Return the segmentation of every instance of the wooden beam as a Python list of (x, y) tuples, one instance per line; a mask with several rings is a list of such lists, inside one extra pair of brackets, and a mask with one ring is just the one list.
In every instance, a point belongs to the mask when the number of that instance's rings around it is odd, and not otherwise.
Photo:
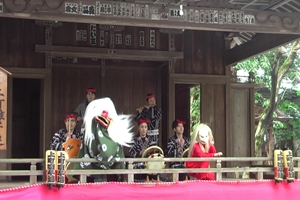
[(224, 84), (231, 79), (230, 76), (222, 75), (206, 75), (188, 74), (172, 74), (174, 73), (170, 74), (170, 79), (172, 79), (174, 83), (181, 84), (201, 84), (205, 83), (210, 84)]
[(50, 55), (54, 56), (86, 58), (92, 58), (111, 59), (134, 60), (157, 61), (167, 61), (171, 58), (176, 59), (183, 59), (183, 52), (156, 51), (152, 50), (140, 50), (118, 49), (99, 48), (87, 47), (82, 47), (64, 46), (36, 45), (35, 48), (36, 52), (43, 53), (47, 53)]
[(253, 84), (249, 83), (250, 84), (246, 83), (231, 83), (231, 88), (240, 89), (244, 89), (249, 88), (247, 89), (256, 88), (261, 88), (265, 85), (262, 83), (251, 83)]
[[(52, 67), (62, 67), (79, 68), (83, 68), (85, 69), (90, 68), (88, 69), (95, 68), (101, 68), (101, 66), (99, 65), (84, 64), (80, 64), (76, 63), (77, 64), (72, 63), (68, 64), (62, 63), (53, 63)], [(125, 66), (127, 67), (122, 67), (122, 69), (127, 70), (133, 71), (136, 70), (140, 71), (141, 70), (147, 70), (158, 71), (156, 70), (160, 68), (160, 66), (153, 67), (147, 66)], [(109, 69), (120, 69), (121, 67), (122, 66), (111, 65), (107, 65), (104, 67), (109, 67)]]
[[(203, 30), (216, 31), (241, 32), (271, 33), (292, 34), (300, 34), (299, 24), (300, 18), (300, 13), (277, 12), (271, 11), (227, 9), (220, 6), (211, 4), (210, 7), (203, 7), (183, 6), (184, 15), (179, 16), (179, 5), (170, 5), (163, 9), (161, 5), (150, 3), (149, 4), (133, 2), (129, 2), (81, 0), (79, 4), (78, 0), (58, 1), (48, 1), (42, 4), (40, 0), (19, 1), (17, 5), (14, 1), (6, 1), (0, 0), (0, 2), (3, 6), (3, 10), (0, 11), (0, 17), (20, 18), (29, 19), (46, 20), (81, 23), (92, 23), (104, 25), (134, 26), (141, 27), (165, 28), (178, 29)], [(107, 9), (104, 8), (100, 9), (103, 4)]]
[(14, 78), (37, 78), (41, 79), (45, 77), (46, 75), (51, 74), (51, 69), (37, 68), (21, 68), (9, 67), (5, 67), (5, 69), (12, 73), (11, 77)]
[(264, 34), (255, 38), (248, 42), (229, 50), (226, 50), (226, 66), (228, 66), (233, 65), (246, 59), (262, 53), (267, 51), (271, 49), (285, 44), (291, 42), (300, 38), (300, 35), (289, 35), (271, 34), (267, 34), (269, 35)]

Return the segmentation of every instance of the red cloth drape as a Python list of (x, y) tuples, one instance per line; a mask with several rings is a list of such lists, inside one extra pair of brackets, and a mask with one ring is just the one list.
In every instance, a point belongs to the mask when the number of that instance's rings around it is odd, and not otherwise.
[(170, 199), (174, 200), (193, 199), (201, 199), (244, 200), (249, 200), (258, 199), (269, 200), (284, 199), (295, 200), (300, 198), (300, 181), (296, 179), (294, 183), (283, 182), (275, 184), (273, 180), (267, 180), (263, 181), (242, 181), (238, 182), (214, 181), (192, 181), (173, 183), (160, 183), (147, 185), (124, 183), (115, 183), (83, 184), (76, 184), (66, 185), (59, 190), (55, 187), (49, 190), (47, 186), (42, 184), (3, 190), (0, 191), (0, 200), (4, 199), (47, 200), (79, 200), (86, 199), (90, 200), (95, 199), (119, 199), (126, 200), (139, 199), (143, 200), (146, 199), (165, 200)]

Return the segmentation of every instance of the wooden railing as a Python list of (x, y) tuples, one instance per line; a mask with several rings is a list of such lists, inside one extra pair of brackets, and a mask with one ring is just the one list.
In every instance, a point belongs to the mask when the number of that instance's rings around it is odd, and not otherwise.
[[(172, 181), (178, 181), (178, 173), (203, 172), (216, 172), (216, 180), (222, 180), (227, 177), (225, 173), (252, 173), (256, 174), (255, 179), (260, 180), (264, 179), (264, 173), (273, 173), (273, 166), (269, 165), (257, 165), (257, 164), (245, 166), (245, 164), (254, 163), (270, 162), (272, 159), (265, 157), (219, 157), (217, 158), (128, 158), (120, 159), (120, 162), (128, 162), (128, 169), (98, 170), (81, 170), (67, 169), (67, 175), (80, 175), (80, 183), (85, 183), (88, 175), (97, 175), (101, 174), (105, 175), (110, 174), (120, 174), (127, 175), (126, 178), (128, 182), (134, 182), (134, 174), (172, 174)], [(44, 176), (45, 172), (46, 171), (37, 169), (37, 164), (44, 165), (45, 160), (43, 158), (31, 159), (15, 159), (10, 158), (8, 159), (0, 159), (0, 163), (13, 164), (17, 163), (20, 164), (30, 164), (30, 169), (18, 170), (0, 170), (0, 177), (23, 176), (29, 176), (29, 184), (36, 184), (39, 176)], [(215, 167), (205, 169), (197, 168), (178, 168), (148, 169), (133, 169), (133, 163), (140, 162), (163, 162), (167, 163), (172, 162), (199, 161), (208, 161), (215, 162)], [(294, 157), (293, 160), (294, 164), (295, 178), (300, 179), (300, 157)], [(99, 162), (95, 159), (70, 159), (66, 161), (75, 163), (82, 162)], [(237, 167), (237, 163), (241, 166), (245, 167)], [(234, 163), (234, 166), (229, 163)], [(232, 167), (225, 167), (230, 166)]]

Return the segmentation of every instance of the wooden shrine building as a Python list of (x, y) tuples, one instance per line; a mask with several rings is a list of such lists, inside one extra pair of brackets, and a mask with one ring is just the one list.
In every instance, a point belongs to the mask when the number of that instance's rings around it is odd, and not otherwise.
[[(254, 156), (254, 105), (253, 88), (256, 84), (240, 84), (231, 82), (231, 66), (247, 58), (300, 38), (300, 4), (298, 0), (127, 0), (120, 1), (63, 0), (0, 0), (0, 66), (12, 74), (8, 76), (7, 101), (7, 149), (0, 151), (1, 157), (18, 158), (43, 157), (54, 132), (64, 126), (63, 119), (66, 112), (74, 110), (85, 98), (85, 88), (94, 86), (97, 90), (96, 98), (111, 97), (119, 113), (134, 115), (138, 107), (145, 104), (145, 95), (150, 92), (155, 94), (157, 103), (164, 110), (160, 130), (160, 137), (161, 146), (165, 147), (168, 138), (173, 135), (171, 124), (174, 119), (178, 118), (189, 123), (190, 109), (190, 87), (201, 84), (201, 121), (211, 125), (214, 134), (217, 150), (223, 152), (225, 156)], [(190, 128), (186, 127), (185, 134), (189, 134)]]

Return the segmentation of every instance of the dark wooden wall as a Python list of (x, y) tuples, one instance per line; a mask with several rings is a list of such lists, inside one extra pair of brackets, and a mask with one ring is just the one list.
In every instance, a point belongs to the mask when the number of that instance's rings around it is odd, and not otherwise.
[(5, 67), (11, 67), (34, 68), (44, 68), (44, 55), (39, 53), (35, 53), (35, 44), (44, 44), (44, 28), (42, 27), (36, 26), (34, 20), (25, 20), (6, 18), (0, 18), (0, 66)]
[(175, 69), (175, 73), (195, 74), (212, 75), (225, 75), (225, 58), (224, 54), (225, 48), (225, 42), (222, 34), (216, 32), (208, 31), (199, 31), (185, 30), (183, 34), (183, 46), (184, 56), (183, 63), (178, 62)]
[[(207, 75), (212, 78), (203, 80), (200, 77), (196, 78), (191, 77), (192, 81), (186, 80), (187, 87), (192, 82), (197, 83), (201, 85), (201, 122), (209, 124), (212, 129), (216, 145), (218, 151), (225, 153), (228, 151), (226, 145), (226, 135), (228, 134), (229, 126), (226, 122), (226, 115), (230, 112), (227, 107), (228, 103), (226, 97), (231, 94), (226, 89), (226, 85), (230, 84), (229, 77), (226, 78), (225, 58), (224, 54), (225, 48), (225, 43), (224, 39), (220, 33), (209, 31), (195, 31), (185, 30), (183, 36), (184, 60), (176, 63), (175, 70), (175, 74), (192, 74)], [(185, 99), (189, 98), (189, 93), (185, 93), (185, 95), (178, 95), (176, 92), (176, 102), (183, 102), (187, 103)], [(187, 108), (181, 110), (180, 114), (183, 116), (189, 116), (189, 110), (187, 106), (184, 106)], [(224, 76), (224, 82), (218, 83), (219, 79), (209, 75), (219, 75)], [(182, 85), (184, 81), (180, 81)], [(176, 108), (180, 105), (176, 104)], [(174, 115), (178, 116), (177, 113)]]
[[(174, 133), (169, 131), (170, 125), (168, 119), (168, 100), (175, 101), (168, 98), (169, 81), (170, 73), (189, 75), (199, 74), (204, 75), (220, 75), (226, 77), (224, 62), (225, 40), (217, 32), (185, 30), (184, 33), (175, 35), (175, 50), (184, 52), (184, 59), (176, 61), (173, 73), (168, 68), (168, 63), (152, 61), (117, 61), (106, 59), (104, 62), (100, 59), (77, 58), (75, 62), (73, 58), (54, 57), (50, 68), (52, 75), (51, 108), (51, 131), (46, 133), (45, 138), (47, 145), (56, 130), (64, 126), (63, 119), (66, 112), (74, 110), (78, 104), (85, 100), (85, 88), (91, 86), (97, 89), (97, 98), (109, 96), (114, 102), (118, 113), (135, 115), (135, 108), (145, 104), (145, 94), (150, 92), (156, 95), (157, 104), (162, 106), (163, 116), (161, 127), (161, 145), (165, 146), (167, 139)], [(0, 37), (1, 41), (0, 54), (0, 66), (7, 68), (11, 67), (30, 68), (45, 68), (45, 55), (40, 53), (35, 53), (34, 44), (45, 44), (45, 27), (37, 26), (33, 20), (21, 20), (0, 18)], [(191, 84), (201, 84), (201, 111), (202, 121), (211, 124), (214, 134), (218, 150), (225, 151), (226, 129), (226, 83), (215, 83), (213, 78), (209, 83), (200, 79)], [(123, 45), (115, 45), (115, 48), (168, 51), (168, 34), (161, 33), (156, 28), (156, 48), (149, 48), (149, 28), (143, 28), (125, 27), (123, 34), (128, 33), (132, 35), (132, 45), (126, 46), (123, 39)], [(89, 38), (85, 41), (76, 41), (76, 30), (84, 29), (89, 30), (89, 24), (63, 23), (62, 27), (54, 27), (52, 31), (52, 44), (66, 46), (89, 46)], [(191, 83), (187, 77), (187, 82), (182, 82), (184, 90), (178, 90), (176, 98), (175, 118), (180, 118), (188, 122), (189, 110), (189, 96), (188, 87)], [(139, 47), (139, 30), (145, 30), (145, 47)], [(97, 39), (99, 39), (99, 29), (97, 25)], [(98, 41), (96, 47), (100, 47)], [(187, 128), (186, 133), (191, 132)], [(110, 46), (106, 44), (106, 49)]]
[(209, 84), (202, 84), (201, 87), (201, 122), (206, 123), (212, 128), (213, 134), (217, 151), (222, 151), (220, 152), (226, 153), (226, 127), (228, 126), (225, 119), (226, 117), (226, 112), (230, 112), (226, 108), (226, 100), (225, 85), (217, 84), (219, 85)]
[[(163, 64), (162, 62), (148, 61), (132, 61), (118, 60), (117, 62), (112, 60), (90, 59), (78, 58), (75, 64), (72, 58), (62, 58), (54, 57), (52, 70), (53, 74), (52, 102), (53, 128), (52, 133), (58, 129), (64, 126), (63, 119), (65, 113), (71, 110), (75, 110), (79, 103), (85, 101), (85, 88), (91, 86), (97, 89), (96, 98), (106, 97), (110, 97), (114, 103), (118, 113), (125, 114), (136, 115), (136, 108), (146, 104), (145, 94), (150, 93), (155, 93), (157, 104), (161, 106), (162, 90), (162, 76), (159, 72), (160, 68)], [(114, 30), (113, 33), (122, 33), (123, 37), (123, 44), (119, 45), (115, 44), (115, 48), (135, 49), (146, 50), (167, 50), (168, 46), (168, 35), (161, 33), (156, 28), (155, 48), (149, 48), (149, 40), (150, 42), (149, 34), (150, 28), (141, 28), (125, 27), (123, 31)], [(53, 28), (52, 41), (52, 45), (73, 46), (90, 46), (88, 36), (87, 41), (76, 41), (76, 30), (87, 30), (89, 35), (89, 24), (85, 24), (63, 23), (64, 26)], [(145, 31), (145, 47), (139, 46), (139, 31)], [(131, 45), (125, 45), (125, 35), (129, 33), (132, 37)], [(97, 25), (97, 45), (94, 47), (100, 47), (99, 39), (100, 35), (99, 27)], [(109, 44), (105, 43), (105, 48), (109, 48)], [(105, 30), (105, 32), (111, 32), (113, 30)], [(49, 140), (52, 138), (47, 136)], [(133, 130), (136, 132), (136, 128)]]
[(176, 84), (175, 87), (175, 119), (178, 119), (186, 122), (186, 124), (184, 126), (184, 135), (188, 137), (190, 136), (190, 132), (192, 131), (190, 128), (190, 88), (194, 85), (184, 84)]
[(110, 66), (105, 66), (105, 72), (101, 72), (101, 68), (89, 68), (89, 70), (79, 67), (53, 67), (53, 81), (52, 100), (53, 132), (57, 129), (62, 128), (64, 116), (66, 112), (75, 110), (77, 106), (85, 100), (85, 88), (90, 87), (94, 87), (97, 89), (96, 98), (110, 97), (114, 103), (117, 111), (120, 114), (126, 114), (135, 115), (138, 107), (146, 104), (145, 94), (149, 93), (153, 93), (157, 95), (157, 105), (161, 104), (160, 96), (161, 90), (157, 80), (159, 75), (155, 68), (145, 67), (132, 67), (122, 68)]
[[(96, 45), (90, 45), (89, 35), (90, 33), (90, 24), (74, 23), (69, 23), (65, 22), (60, 26), (53, 28), (52, 39), (52, 45), (71, 46), (89, 46), (96, 47), (109, 48), (110, 47), (109, 43), (105, 43), (104, 46), (100, 46), (100, 30), (104, 30), (105, 33), (118, 34), (118, 33), (122, 34), (122, 44), (114, 44), (114, 48), (119, 49), (129, 49), (150, 50), (157, 50), (168, 51), (168, 34), (160, 33), (159, 28), (139, 27), (118, 27), (114, 29), (109, 29), (108, 26), (101, 26), (97, 25), (97, 37), (96, 41), (97, 41)], [(87, 30), (87, 41), (76, 41), (76, 30)], [(150, 30), (155, 30), (155, 47), (150, 47), (150, 33), (149, 35)], [(144, 31), (145, 35), (145, 45), (140, 47), (139, 42), (139, 35), (140, 31)], [(131, 34), (131, 45), (125, 45), (125, 35)], [(180, 40), (176, 41), (179, 42)]]
[(52, 131), (49, 137), (53, 135), (54, 131), (65, 127), (64, 122), (64, 117), (67, 112), (74, 111), (78, 105), (86, 100), (85, 94), (85, 89), (88, 87), (92, 87), (96, 88), (97, 92), (96, 98), (99, 98), (101, 94), (101, 74), (100, 76), (101, 69), (93, 68), (86, 70), (82, 68), (62, 67), (52, 67), (52, 111), (51, 115), (53, 116), (53, 127)]

